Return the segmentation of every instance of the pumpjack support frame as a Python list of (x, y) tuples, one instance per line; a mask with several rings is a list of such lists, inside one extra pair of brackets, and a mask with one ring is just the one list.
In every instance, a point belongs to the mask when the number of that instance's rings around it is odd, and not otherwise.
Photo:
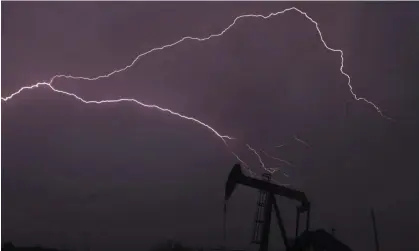
[[(267, 199), (264, 214), (265, 221), (263, 227), (262, 238), (259, 251), (268, 251), (270, 225), (272, 209), (274, 209), (281, 232), (282, 238), (287, 251), (300, 251), (310, 247), (314, 248), (315, 251), (352, 251), (349, 247), (339, 241), (330, 234), (321, 229), (313, 231), (309, 231), (310, 213), (310, 203), (304, 193), (287, 187), (245, 176), (242, 172), (240, 164), (236, 164), (230, 173), (225, 188), (225, 201), (227, 201), (231, 196), (235, 189), (237, 184), (239, 184), (262, 190), (267, 192)], [(286, 197), (290, 199), (299, 201), (301, 205), (297, 207), (297, 218), (296, 235), (294, 243), (290, 244), (285, 230), (277, 203), (274, 195), (278, 195)], [(306, 229), (300, 236), (298, 231), (300, 214), (306, 212)]]
[(301, 214), (307, 211), (306, 231), (308, 231), (309, 225), (309, 218), (310, 204), (304, 193), (287, 187), (275, 184), (265, 181), (245, 176), (242, 172), (240, 164), (235, 164), (228, 177), (225, 189), (225, 198), (226, 202), (230, 198), (238, 183), (239, 184), (262, 190), (267, 192), (267, 199), (264, 212), (264, 221), (262, 231), (262, 236), (260, 244), (260, 251), (267, 251), (269, 242), (270, 225), (271, 219), (272, 209), (274, 209), (285, 247), (290, 249), (287, 236), (280, 213), (279, 208), (276, 202), (275, 194), (294, 200), (301, 202), (301, 205), (297, 209), (297, 224), (296, 235), (298, 235), (298, 227), (300, 215)]

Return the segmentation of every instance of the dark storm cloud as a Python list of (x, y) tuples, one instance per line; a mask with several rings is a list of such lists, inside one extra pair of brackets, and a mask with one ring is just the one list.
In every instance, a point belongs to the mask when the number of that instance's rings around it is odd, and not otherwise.
[[(299, 7), (317, 21), (330, 47), (343, 49), (345, 56), (345, 71), (351, 75), (355, 92), (375, 102), (394, 122), (381, 118), (372, 106), (352, 100), (346, 79), (339, 71), (340, 56), (324, 48), (313, 25), (295, 11), (268, 20), (244, 19), (223, 36), (203, 43), (188, 41), (173, 48), (147, 55), (128, 71), (96, 82), (67, 80), (56, 80), (55, 87), (76, 93), (87, 99), (130, 97), (169, 108), (204, 121), (223, 133), (242, 139), (294, 163), (296, 167), (283, 167), (291, 176), (287, 179), (278, 175), (277, 179), (303, 189), (313, 202), (313, 226), (323, 228), (336, 227), (338, 236), (356, 250), (371, 250), (373, 243), (368, 209), (375, 207), (383, 250), (404, 250), (419, 247), (413, 238), (418, 235), (418, 175), (416, 154), (418, 150), (418, 46), (419, 42), (417, 4), (396, 3), (297, 3)], [(221, 243), (223, 184), (235, 160), (218, 138), (205, 128), (184, 120), (130, 103), (99, 105), (85, 105), (71, 98), (56, 94), (44, 87), (25, 93), (2, 105), (2, 238), (23, 245), (37, 244), (81, 248), (86, 239), (93, 250), (111, 250), (117, 246), (146, 248), (155, 241), (170, 238), (180, 239), (194, 245), (215, 246)], [(133, 60), (138, 53), (175, 41), (186, 35), (201, 36), (219, 32), (238, 15), (246, 13), (270, 13), (291, 6), (286, 3), (15, 3), (2, 3), (2, 96), (8, 95), (22, 86), (47, 80), (57, 73), (90, 76), (106, 73)], [(248, 246), (256, 193), (249, 189), (239, 189), (229, 204), (228, 238), (232, 246)], [(287, 227), (293, 229), (293, 209), (283, 200)], [(257, 159), (246, 149), (234, 143), (240, 153), (257, 168)], [(294, 134), (309, 143), (307, 148), (293, 139)], [(279, 150), (272, 146), (283, 143), (287, 145)]]

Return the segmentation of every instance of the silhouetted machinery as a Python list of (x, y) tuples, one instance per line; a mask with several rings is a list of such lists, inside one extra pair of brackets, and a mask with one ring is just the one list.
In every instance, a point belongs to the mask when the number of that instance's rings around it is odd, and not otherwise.
[[(236, 164), (233, 168), (228, 177), (225, 189), (225, 202), (229, 199), (233, 192), (237, 184), (243, 185), (267, 192), (266, 200), (264, 203), (264, 217), (262, 229), (262, 234), (260, 242), (260, 251), (267, 251), (269, 243), (270, 224), (271, 220), (272, 208), (274, 209), (279, 227), (281, 232), (282, 238), (287, 251), (299, 251), (311, 249), (317, 251), (350, 251), (351, 249), (333, 237), (332, 235), (321, 229), (313, 231), (309, 231), (310, 215), (310, 204), (305, 194), (304, 193), (284, 186), (278, 185), (265, 181), (245, 176), (242, 172), (240, 164)], [(290, 199), (299, 201), (301, 203), (297, 208), (296, 228), (295, 237), (293, 243), (289, 240), (276, 202), (275, 195), (283, 196)], [(306, 212), (306, 218), (305, 231), (299, 236), (300, 215)]]

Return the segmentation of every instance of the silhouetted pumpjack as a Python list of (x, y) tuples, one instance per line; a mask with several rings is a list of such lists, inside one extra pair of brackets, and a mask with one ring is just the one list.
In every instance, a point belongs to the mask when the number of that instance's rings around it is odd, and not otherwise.
[[(233, 192), (237, 184), (239, 184), (265, 191), (268, 193), (266, 204), (264, 211), (264, 219), (261, 242), (260, 243), (260, 251), (267, 251), (269, 242), (270, 223), (272, 211), (272, 207), (274, 208), (278, 223), (280, 228), (283, 241), (287, 251), (296, 251), (305, 250), (310, 247), (317, 251), (350, 251), (351, 249), (336, 239), (330, 234), (323, 230), (309, 231), (310, 211), (310, 204), (304, 193), (299, 191), (282, 186), (274, 184), (261, 180), (245, 176), (242, 172), (240, 164), (236, 164), (230, 173), (225, 188), (225, 202), (229, 199)], [(275, 198), (274, 194), (286, 197), (290, 199), (299, 201), (301, 204), (297, 209), (296, 238), (292, 245), (290, 245)], [(300, 214), (305, 212), (307, 213), (306, 222), (306, 229), (299, 237), (298, 234), (299, 222)]]

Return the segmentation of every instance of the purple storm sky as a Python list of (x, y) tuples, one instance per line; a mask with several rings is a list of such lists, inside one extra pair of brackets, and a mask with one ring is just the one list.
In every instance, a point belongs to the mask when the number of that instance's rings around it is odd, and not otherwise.
[[(345, 76), (340, 73), (340, 54), (325, 49), (313, 24), (294, 10), (267, 20), (252, 18), (243, 19), (222, 36), (204, 42), (186, 41), (168, 49), (152, 53), (142, 58), (127, 71), (96, 81), (58, 79), (53, 86), (91, 100), (113, 99), (127, 97), (168, 108), (207, 123), (223, 134), (230, 135), (295, 164), (290, 166), (264, 158), (269, 167), (279, 166), (289, 177), (276, 173), (275, 178), (305, 192), (313, 204), (312, 223), (313, 228), (336, 229), (336, 236), (355, 250), (371, 250), (374, 244), (369, 209), (375, 208), (382, 250), (419, 250), (419, 162), (417, 158), (419, 135), (419, 5), (415, 3), (339, 3), (223, 2), (154, 2), (2, 2), (2, 57), (1, 96), (7, 96), (25, 86), (48, 80), (57, 73), (91, 77), (104, 74), (128, 64), (140, 53), (176, 41), (185, 36), (203, 37), (220, 32), (238, 16), (244, 14), (267, 14), (296, 6), (317, 21), (328, 46), (344, 50), (345, 72), (349, 74), (355, 93), (374, 102), (393, 121), (381, 117), (371, 105), (352, 99)], [(228, 174), (236, 160), (220, 139), (204, 127), (165, 113), (130, 103), (87, 105), (42, 87), (24, 92), (1, 104), (2, 122), (1, 142), (2, 146), (2, 241), (12, 241), (17, 245), (40, 245), (81, 250), (88, 246), (91, 250), (146, 249), (157, 242), (172, 238), (194, 246), (214, 247), (222, 244), (222, 212), (224, 185)], [(229, 203), (227, 238), (231, 247), (248, 248), (257, 195), (253, 189), (239, 188)], [(287, 228), (292, 232), (295, 218), (294, 203), (279, 198)], [(232, 147), (259, 173), (258, 159), (241, 144), (232, 143)], [(281, 247), (280, 235), (274, 225), (273, 247)], [(306, 141), (309, 146), (299, 143), (294, 136)]]

